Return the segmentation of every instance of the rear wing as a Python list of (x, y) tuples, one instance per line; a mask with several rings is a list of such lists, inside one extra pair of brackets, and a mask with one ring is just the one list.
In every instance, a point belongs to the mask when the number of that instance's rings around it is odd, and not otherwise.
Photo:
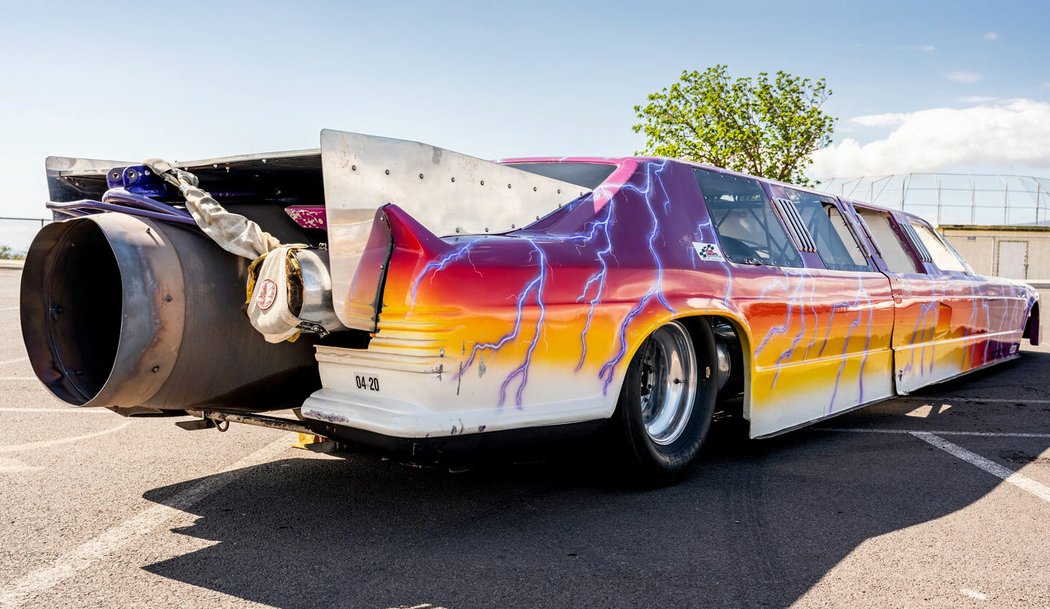
[[(581, 186), (420, 143), (323, 129), (319, 149), (252, 154), (175, 163), (199, 177), (201, 187), (211, 192), (266, 193), (271, 201), (275, 192), (285, 200), (307, 205), (325, 203), (334, 307), (339, 320), (349, 328), (375, 332), (388, 260), (383, 260), (377, 268), (360, 268), (366, 249), (368, 265), (376, 263), (377, 240), (390, 239), (388, 230), (372, 235), (377, 210), (392, 202), (437, 236), (504, 233), (527, 225), (586, 192)], [(46, 167), (51, 200), (58, 202), (100, 197), (107, 189), (106, 176), (110, 170), (135, 163), (49, 156)]]

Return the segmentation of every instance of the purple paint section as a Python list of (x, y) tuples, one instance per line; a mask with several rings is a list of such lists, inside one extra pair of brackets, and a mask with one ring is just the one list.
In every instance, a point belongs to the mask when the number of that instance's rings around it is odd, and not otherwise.
[(325, 206), (294, 205), (285, 208), (286, 214), (302, 228), (327, 230), (327, 220)]

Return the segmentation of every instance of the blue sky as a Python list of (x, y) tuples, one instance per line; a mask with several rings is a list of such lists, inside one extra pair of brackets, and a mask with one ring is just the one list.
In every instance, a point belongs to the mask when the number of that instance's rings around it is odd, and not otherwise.
[[(725, 63), (736, 76), (781, 69), (801, 76), (826, 77), (834, 93), (826, 109), (840, 120), (833, 145), (816, 166), (822, 172), (902, 170), (924, 169), (1050, 173), (1050, 134), (1036, 133), (1020, 152), (1009, 149), (1013, 137), (1030, 137), (1033, 125), (1050, 124), (1050, 4), (1031, 2), (681, 2), (650, 8), (640, 2), (408, 2), (10, 3), (4, 0), (0, 34), (0, 169), (7, 185), (0, 196), (0, 215), (42, 217), (46, 195), (42, 161), (49, 154), (135, 160), (150, 156), (180, 159), (316, 146), (319, 129), (326, 127), (422, 141), (482, 157), (577, 154), (628, 155), (643, 143), (629, 128), (636, 121), (631, 107), (676, 79), (681, 71)], [(978, 145), (994, 129), (1003, 151)], [(962, 155), (951, 134), (979, 143)], [(920, 151), (912, 158), (901, 149)]]

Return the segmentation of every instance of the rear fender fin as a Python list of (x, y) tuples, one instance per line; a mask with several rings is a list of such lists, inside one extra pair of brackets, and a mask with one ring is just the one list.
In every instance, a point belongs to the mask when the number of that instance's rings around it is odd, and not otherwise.
[(377, 221), (381, 221), (385, 215), (394, 246), (399, 249), (416, 252), (425, 259), (431, 259), (440, 255), (450, 249), (450, 245), (430, 231), (397, 205), (389, 204), (381, 208), (377, 213)]
[(386, 287), (388, 275), (395, 249), (421, 261), (428, 261), (440, 255), (451, 247), (396, 205), (388, 204), (376, 210), (371, 230), (358, 267), (350, 286), (346, 305), (349, 316), (361, 320), (370, 320), (369, 332), (376, 332), (383, 305), (383, 297)]

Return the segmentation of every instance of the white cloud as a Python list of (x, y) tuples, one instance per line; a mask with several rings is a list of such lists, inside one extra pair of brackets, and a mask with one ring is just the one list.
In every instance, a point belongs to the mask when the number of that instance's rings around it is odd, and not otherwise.
[(992, 102), (997, 100), (998, 98), (991, 96), (987, 96), (975, 95), (973, 96), (968, 96), (956, 98), (956, 100), (963, 103), (982, 104)]
[(1017, 166), (1050, 167), (1050, 103), (1028, 99), (1014, 99), (997, 104), (958, 109), (954, 108), (935, 108), (903, 114), (886, 114), (856, 117), (849, 122), (865, 125), (886, 127), (893, 129), (885, 138), (865, 143), (848, 138), (815, 153), (809, 174), (818, 178), (843, 177), (944, 170), (977, 165), (1006, 168)]
[(860, 116), (849, 119), (851, 123), (857, 124), (866, 127), (892, 127), (900, 125), (906, 120), (909, 115), (901, 113), (888, 113), (882, 114)]
[(947, 78), (950, 80), (961, 83), (972, 83), (978, 81), (980, 77), (979, 73), (968, 71), (955, 71), (947, 74)]
[(998, 35), (997, 33), (993, 31), (989, 31), (983, 35), (983, 39), (987, 41), (993, 41), (997, 40), (999, 36)]
[(892, 47), (896, 50), (907, 50), (925, 52), (931, 52), (936, 51), (936, 47), (931, 44), (923, 44), (921, 45), (914, 45), (900, 46)]

